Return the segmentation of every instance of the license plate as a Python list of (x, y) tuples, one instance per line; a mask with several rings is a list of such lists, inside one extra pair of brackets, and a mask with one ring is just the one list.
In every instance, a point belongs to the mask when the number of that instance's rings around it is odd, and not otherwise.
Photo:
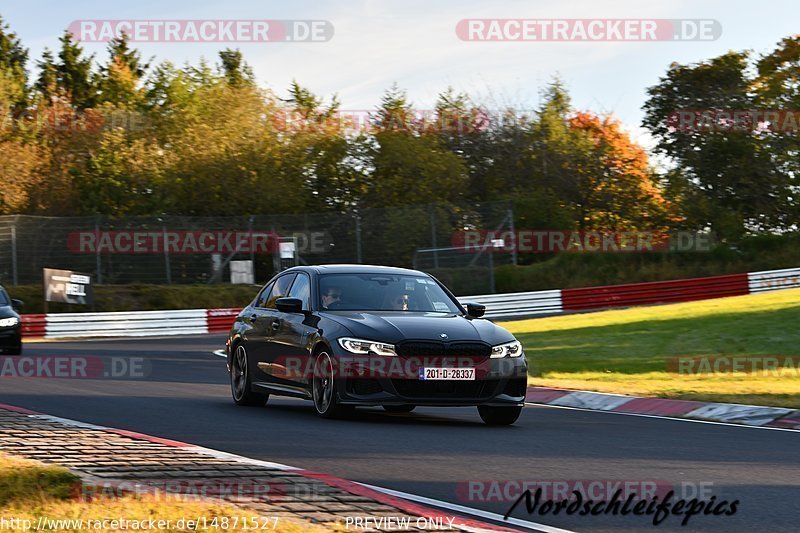
[(470, 381), (475, 380), (475, 368), (452, 368), (436, 367), (432, 368), (419, 368), (419, 380), (426, 380), (453, 381)]

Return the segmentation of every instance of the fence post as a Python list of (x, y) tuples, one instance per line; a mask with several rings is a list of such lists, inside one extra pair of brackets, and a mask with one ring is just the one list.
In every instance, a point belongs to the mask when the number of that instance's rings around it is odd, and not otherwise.
[(102, 269), (102, 265), (101, 261), (100, 248), (97, 244), (100, 240), (99, 215), (95, 220), (95, 234), (96, 262), (97, 284), (103, 284)]
[(509, 202), (509, 207), (507, 211), (507, 215), (509, 222), (510, 231), (512, 243), (512, 253), (511, 251), (512, 262), (513, 266), (518, 264), (517, 237), (515, 233), (514, 217), (513, 208), (513, 203)]
[(162, 236), (164, 251), (165, 265), (167, 284), (172, 284), (171, 271), (170, 260), (169, 253), (167, 245), (167, 230), (165, 225), (162, 225)]
[(14, 286), (18, 285), (17, 245), (16, 240), (16, 227), (17, 217), (14, 217), (13, 224), (11, 228), (11, 242), (12, 276), (12, 283)]
[(489, 262), (489, 272), (490, 290), (490, 294), (495, 294), (496, 292), (495, 276), (494, 267), (494, 251), (493, 249), (488, 252)]
[(360, 264), (363, 263), (362, 255), (362, 251), (360, 215), (356, 213), (355, 218), (355, 227), (356, 249), (356, 262)]
[(254, 220), (254, 216), (250, 214), (248, 222), (248, 237), (250, 244), (250, 259), (253, 271), (254, 277), (255, 282), (255, 269), (254, 252), (254, 248), (252, 244), (253, 242)]
[(434, 264), (434, 269), (438, 269), (439, 267), (437, 245), (436, 227), (435, 212), (435, 204), (431, 204), (429, 212), (430, 214), (431, 238), (432, 243)]

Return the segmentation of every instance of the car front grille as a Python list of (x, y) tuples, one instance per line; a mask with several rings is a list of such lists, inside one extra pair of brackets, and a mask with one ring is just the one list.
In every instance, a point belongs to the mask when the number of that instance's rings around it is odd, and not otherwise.
[(494, 381), (435, 381), (413, 380), (393, 379), (392, 383), (399, 395), (409, 398), (452, 399), (487, 399), (494, 395), (498, 382)]
[(435, 341), (404, 341), (396, 345), (396, 350), (399, 356), (408, 357), (460, 357), (485, 358), (491, 356), (491, 347), (487, 344), (475, 342), (458, 342), (446, 343)]

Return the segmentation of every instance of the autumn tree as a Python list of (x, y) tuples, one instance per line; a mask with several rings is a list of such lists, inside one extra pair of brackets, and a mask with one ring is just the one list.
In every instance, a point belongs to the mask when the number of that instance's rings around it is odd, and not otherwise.
[(106, 103), (118, 108), (129, 109), (134, 109), (142, 103), (144, 92), (140, 84), (149, 65), (142, 62), (141, 55), (137, 50), (130, 47), (128, 35), (123, 34), (118, 37), (111, 39), (108, 44), (109, 61), (101, 68), (95, 82), (98, 88), (98, 103)]
[(794, 173), (790, 170), (796, 141), (783, 144), (788, 139), (753, 129), (727, 129), (720, 122), (704, 129), (692, 123), (684, 127), (670, 119), (683, 110), (705, 110), (710, 113), (753, 110), (765, 105), (788, 109), (798, 82), (796, 41), (790, 39), (758, 63), (760, 74), (755, 80), (751, 74), (752, 60), (750, 52), (730, 52), (712, 59), (689, 65), (673, 64), (658, 84), (648, 89), (649, 98), (644, 107), (645, 113), (644, 125), (650, 129), (657, 141), (655, 149), (669, 158), (673, 165), (667, 174), (669, 192), (685, 213), (687, 226), (695, 228), (710, 228), (725, 238), (737, 239), (747, 232), (790, 228), (796, 221), (797, 200), (793, 191)]

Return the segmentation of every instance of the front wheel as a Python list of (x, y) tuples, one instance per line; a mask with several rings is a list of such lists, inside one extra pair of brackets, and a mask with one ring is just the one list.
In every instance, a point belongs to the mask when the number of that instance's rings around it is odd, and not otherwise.
[(510, 425), (517, 421), (517, 420), (521, 414), (523, 407), (521, 406), (501, 407), (485, 406), (478, 406), (478, 412), (483, 421), (488, 425), (500, 426), (501, 425)]
[(251, 390), (251, 383), (248, 368), (248, 363), (246, 350), (243, 345), (237, 345), (231, 365), (231, 389), (234, 402), (238, 405), (243, 406), (263, 406), (267, 403), (269, 395), (265, 394), (256, 393)]
[(339, 402), (336, 387), (336, 382), (332, 359), (326, 352), (320, 352), (315, 359), (312, 383), (312, 393), (315, 410), (318, 415), (323, 418), (340, 418), (350, 414), (354, 411), (354, 407), (342, 405)]

